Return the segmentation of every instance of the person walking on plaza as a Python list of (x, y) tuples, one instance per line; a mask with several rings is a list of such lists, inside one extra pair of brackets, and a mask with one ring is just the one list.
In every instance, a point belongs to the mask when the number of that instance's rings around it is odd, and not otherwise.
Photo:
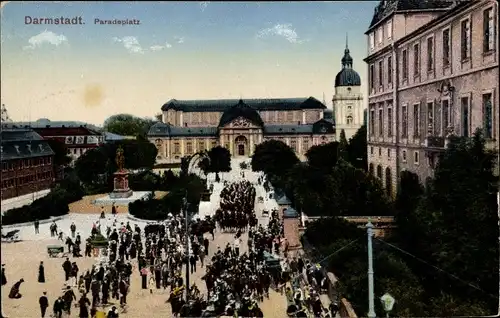
[(37, 218), (34, 222), (34, 224), (35, 234), (39, 234), (39, 221)]
[(89, 318), (89, 313), (88, 306), (92, 305), (89, 299), (86, 294), (85, 292), (81, 297), (79, 301), (79, 318)]
[(66, 282), (70, 279), (72, 267), (71, 261), (70, 263), (69, 258), (66, 258), (66, 259), (62, 266), (65, 273), (65, 280)]
[(76, 226), (74, 222), (72, 222), (71, 226), (70, 224), (71, 237), (74, 238), (75, 238), (76, 230)]
[(49, 304), (48, 299), (46, 295), (48, 293), (44, 292), (43, 291), (43, 295), (39, 298), (39, 304), (41, 313), (41, 317), (44, 318), (46, 313), (46, 311), (49, 306)]
[(43, 261), (41, 261), (39, 267), (38, 278), (38, 282), (41, 283), (45, 283), (45, 275)]
[(62, 317), (63, 309), (64, 305), (62, 297), (60, 295), (55, 301), (53, 305), (53, 313), (55, 318), (60, 318)]
[(7, 280), (5, 272), (5, 264), (2, 264), (1, 271), (1, 285), (3, 286), (7, 284)]

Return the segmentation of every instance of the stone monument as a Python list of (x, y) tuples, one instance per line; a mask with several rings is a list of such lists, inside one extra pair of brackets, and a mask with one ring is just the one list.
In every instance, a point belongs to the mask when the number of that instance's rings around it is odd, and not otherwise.
[(116, 159), (115, 159), (118, 169), (114, 174), (114, 188), (113, 192), (109, 194), (109, 198), (116, 199), (128, 198), (132, 196), (133, 192), (129, 187), (128, 182), (129, 171), (124, 168), (125, 163), (124, 152), (121, 146), (117, 150), (116, 155)]

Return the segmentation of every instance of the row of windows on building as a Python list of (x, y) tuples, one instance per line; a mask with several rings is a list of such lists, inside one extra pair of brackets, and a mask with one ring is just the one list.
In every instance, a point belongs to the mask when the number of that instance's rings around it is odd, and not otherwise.
[[(185, 154), (190, 155), (200, 151), (209, 150), (206, 147), (205, 141), (198, 141), (198, 147), (195, 152), (194, 145), (195, 143), (192, 141), (186, 141), (185, 146)], [(287, 138), (281, 137), (275, 139), (281, 141), (289, 146), (296, 152), (298, 152), (299, 138), (289, 138), (289, 142), (287, 142)], [(173, 155), (181, 155), (181, 141), (177, 142), (174, 142), (173, 147)], [(302, 139), (302, 151), (304, 152), (308, 150), (310, 146), (308, 139)], [(211, 148), (217, 147), (218, 142), (214, 140), (211, 143)], [(230, 143), (225, 141), (224, 147), (230, 150)], [(324, 135), (321, 140), (322, 143), (326, 143), (326, 138)], [(158, 140), (156, 144), (159, 144)]]
[[(435, 101), (430, 101), (425, 104), (426, 108), (423, 113), (421, 102), (412, 105), (412, 116), (413, 124), (411, 133), (414, 138), (418, 138), (422, 135), (440, 136), (445, 137), (447, 134), (447, 129), (454, 123), (453, 112), (449, 99), (443, 99), (439, 102)], [(387, 126), (384, 125), (384, 109), (380, 107), (377, 115), (375, 106), (370, 106), (370, 125), (369, 130), (372, 137), (377, 136), (384, 137), (384, 127), (386, 127), (387, 137), (393, 137), (393, 123), (394, 118), (392, 104), (388, 104), (387, 110)], [(494, 138), (493, 119), (493, 97), (492, 93), (487, 93), (482, 95), (481, 105), (482, 119), (482, 125), (485, 138)], [(462, 96), (460, 99), (460, 125), (459, 130), (455, 129), (453, 133), (466, 137), (471, 136), (471, 119), (472, 105), (470, 96)], [(409, 113), (408, 104), (401, 105), (401, 138), (408, 138), (409, 134)], [(376, 120), (378, 121), (378, 130), (374, 129)], [(422, 113), (426, 115), (421, 118)]]
[(51, 157), (42, 157), (40, 158), (35, 158), (10, 161), (2, 162), (2, 171), (6, 171), (34, 167), (45, 165), (49, 165), (53, 162)]
[[(266, 122), (272, 122), (281, 123), (286, 121), (290, 123), (296, 121), (300, 124), (302, 120), (302, 111), (265, 111), (260, 113), (262, 119)], [(213, 112), (208, 113), (196, 112), (191, 113), (184, 113), (182, 118), (190, 119), (184, 122), (184, 126), (186, 127), (190, 124), (200, 124), (207, 123), (216, 124), (219, 120), (221, 114)], [(321, 116), (321, 110), (316, 111), (306, 111), (306, 118), (309, 122), (319, 120)], [(175, 114), (171, 113), (167, 115), (167, 117), (169, 122), (177, 122), (175, 119)]]
[(374, 32), (369, 35), (369, 41), (370, 49), (372, 52), (375, 48), (375, 33), (377, 36), (377, 43), (379, 46), (383, 44), (384, 34), (384, 32), (388, 40), (392, 39), (393, 29), (392, 20), (389, 20), (385, 26), (378, 29)]
[(103, 141), (103, 137), (101, 136), (66, 136), (65, 139), (65, 144), (85, 144), (85, 137), (87, 140), (87, 144), (96, 144)]
[(67, 154), (70, 155), (81, 155), (85, 153), (87, 149), (83, 148), (70, 148), (72, 149), (67, 149)]
[[(488, 8), (483, 13), (483, 53), (489, 53), (495, 51), (495, 30), (493, 8)], [(462, 63), (470, 59), (472, 50), (471, 27), (471, 23), (470, 19), (461, 20), (460, 29), (460, 39), (461, 47), (460, 56)], [(377, 71), (374, 64), (370, 64), (369, 75), (369, 89), (370, 93), (374, 93), (376, 88), (376, 78), (375, 73), (378, 72), (378, 83), (379, 91), (383, 89), (384, 85), (383, 75), (384, 73), (384, 59), (378, 62)], [(442, 31), (442, 64), (443, 68), (449, 68), (451, 60), (451, 26)], [(427, 51), (426, 58), (426, 68), (428, 73), (432, 73), (435, 69), (435, 40), (433, 36), (426, 39), (426, 47)], [(413, 56), (413, 77), (419, 77), (422, 68), (421, 57), (421, 50), (420, 43), (415, 43), (411, 49)], [(401, 81), (407, 81), (409, 74), (409, 48), (404, 48), (401, 53)], [(392, 87), (393, 64), (391, 55), (387, 59), (387, 85)]]
[[(420, 155), (419, 151), (415, 150), (413, 153), (413, 164), (418, 165), (420, 162)], [(408, 163), (408, 159), (407, 152), (406, 150), (402, 150), (401, 161), (404, 163)], [(391, 155), (392, 151), (391, 149), (387, 149), (387, 160), (391, 160)], [(378, 156), (382, 158), (382, 148), (378, 146)], [(375, 152), (373, 146), (371, 146), (370, 149), (370, 153), (373, 157)]]
[(49, 171), (47, 172), (43, 172), (35, 174), (33, 174), (21, 177), (2, 180), (2, 189), (15, 188), (13, 187), (22, 186), (28, 184), (29, 184), (40, 181), (44, 181), (52, 179), (52, 173), (53, 172)]

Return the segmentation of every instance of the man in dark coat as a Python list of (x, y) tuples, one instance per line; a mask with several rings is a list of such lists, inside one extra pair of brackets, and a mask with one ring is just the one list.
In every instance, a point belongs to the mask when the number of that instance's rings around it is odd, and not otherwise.
[(39, 234), (39, 223), (38, 219), (34, 221), (34, 224), (35, 234)]
[(107, 318), (119, 318), (118, 312), (117, 311), (117, 307), (115, 306), (113, 306), (109, 311), (107, 315)]
[(57, 318), (61, 318), (62, 316), (64, 304), (62, 297), (58, 297), (55, 301), (53, 307), (53, 312), (55, 317)]
[(7, 281), (5, 271), (5, 264), (2, 264), (1, 271), (1, 284), (2, 286), (7, 284)]
[(73, 300), (76, 300), (76, 296), (70, 286), (67, 286), (67, 290), (64, 293), (63, 297), (64, 305), (64, 309), (70, 317), (71, 313), (71, 309)]
[(65, 281), (68, 281), (71, 275), (72, 265), (69, 259), (70, 258), (66, 258), (66, 260), (63, 264), (62, 266), (65, 273)]
[(47, 293), (45, 292), (43, 292), (43, 295), (39, 298), (39, 302), (41, 313), (41, 317), (44, 318), (46, 313), (46, 311), (49, 306), (48, 298), (46, 296)]
[(40, 283), (45, 283), (45, 277), (43, 261), (41, 261), (39, 266), (38, 281)]
[(8, 296), (9, 298), (14, 299), (18, 299), (22, 297), (23, 296), (19, 293), (20, 287), (20, 286), (24, 281), (24, 279), (22, 277), (20, 280), (13, 285)]
[(80, 311), (79, 314), (79, 318), (87, 318), (89, 317), (89, 313), (88, 306), (92, 305), (89, 299), (86, 295), (86, 294), (87, 293), (83, 294), (79, 301), (79, 307)]

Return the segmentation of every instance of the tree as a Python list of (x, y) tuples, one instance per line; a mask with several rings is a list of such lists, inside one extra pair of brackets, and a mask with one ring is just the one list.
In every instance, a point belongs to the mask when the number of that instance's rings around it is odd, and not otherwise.
[(58, 140), (54, 139), (47, 139), (47, 142), (52, 150), (53, 150), (55, 154), (54, 157), (54, 165), (57, 166), (65, 166), (69, 164), (70, 163), (72, 159), (71, 158), (68, 154), (66, 145), (62, 142)]
[(132, 115), (126, 114), (117, 114), (119, 115), (114, 115), (105, 120), (104, 125), (104, 130), (113, 133), (125, 136), (145, 136), (154, 122), (154, 120), (146, 118), (140, 118)]
[[(490, 297), (498, 292), (498, 252), (498, 225), (496, 194), (496, 178), (493, 174), (494, 154), (485, 149), (485, 142), (479, 130), (472, 138), (453, 138), (438, 163), (434, 175), (415, 213), (414, 226), (419, 230), (418, 245), (409, 252), (438, 267), (443, 271), (430, 271), (430, 267), (413, 263), (416, 273), (421, 276), (429, 291), (435, 291), (430, 297), (441, 297), (440, 293), (450, 294), (458, 301), (471, 301), (477, 304), (485, 302), (482, 312), (484, 315), (496, 312), (497, 302), (496, 297)], [(471, 315), (476, 312), (463, 312), (462, 315)], [(478, 286), (474, 289), (465, 281)], [(454, 274), (456, 279), (442, 272)]]
[(347, 161), (349, 160), (348, 147), (348, 143), (346, 138), (344, 129), (342, 129), (340, 133), (338, 149), (338, 157), (343, 159), (343, 160)]
[(354, 167), (367, 171), (368, 170), (367, 155), (367, 134), (366, 123), (360, 127), (353, 137), (349, 141), (349, 143), (347, 148), (349, 161)]
[(339, 142), (331, 142), (323, 145), (316, 145), (310, 148), (306, 153), (307, 163), (311, 166), (319, 169), (325, 171), (330, 171), (337, 164), (338, 156), (338, 152)]
[(269, 178), (274, 179), (273, 181), (283, 180), (294, 165), (300, 162), (293, 150), (283, 142), (275, 140), (268, 140), (257, 145), (251, 161), (252, 171), (263, 171)]
[(351, 215), (367, 215), (371, 216), (394, 215), (394, 211), (379, 181), (371, 176), (368, 175), (363, 171), (354, 167), (343, 160), (339, 160), (339, 162), (333, 170), (332, 178), (336, 181), (336, 185), (330, 193), (328, 199), (331, 204), (329, 210), (335, 215), (342, 215), (346, 216)]
[(212, 147), (208, 152), (208, 156), (210, 163), (209, 168), (209, 172), (216, 173), (216, 177), (217, 179), (220, 172), (227, 172), (231, 171), (231, 155), (228, 149), (220, 146)]
[(424, 193), (424, 188), (420, 182), (418, 175), (409, 171), (402, 171), (400, 174), (399, 186), (395, 202), (395, 220), (399, 231), (396, 231), (397, 239), (401, 247), (407, 250), (415, 250), (419, 235), (420, 230), (416, 227), (418, 223), (416, 219), (415, 212)]
[(108, 157), (101, 147), (99, 147), (87, 151), (76, 160), (75, 165), (75, 171), (78, 177), (82, 182), (86, 184), (91, 185), (98, 183), (99, 177), (100, 175), (105, 173), (108, 159)]

